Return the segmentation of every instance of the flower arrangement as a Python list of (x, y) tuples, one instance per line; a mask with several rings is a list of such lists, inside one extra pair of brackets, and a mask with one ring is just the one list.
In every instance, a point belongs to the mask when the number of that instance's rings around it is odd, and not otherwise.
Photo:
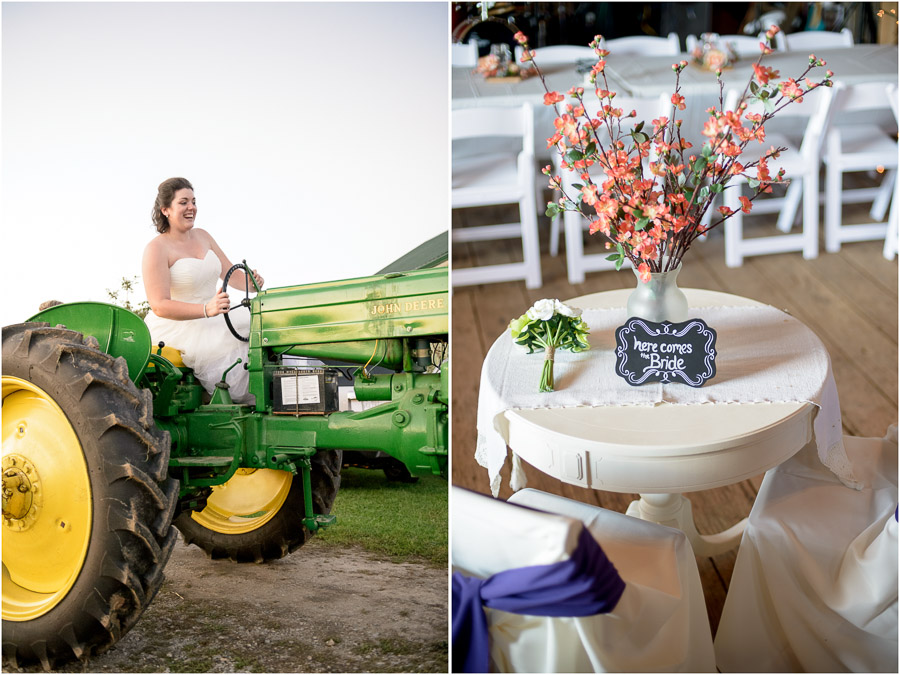
[[(754, 191), (750, 198), (741, 196), (741, 211), (749, 213), (757, 196), (772, 191), (772, 184), (785, 182), (783, 169), (773, 178), (768, 163), (786, 149), (772, 147), (757, 160), (740, 163), (741, 155), (750, 141), (765, 142), (765, 123), (786, 105), (802, 102), (804, 95), (820, 86), (832, 86), (830, 69), (821, 81), (813, 82), (805, 76), (815, 67), (825, 66), (825, 62), (810, 54), (807, 69), (797, 77), (779, 81), (779, 72), (762, 65), (762, 57), (772, 52), (771, 42), (779, 28), (772, 26), (760, 44), (760, 55), (753, 67), (754, 73), (744, 90), (736, 111), (724, 111), (721, 68), (715, 70), (719, 88), (719, 105), (707, 109), (710, 116), (702, 131), (707, 140), (698, 154), (686, 153), (693, 145), (681, 136), (681, 120), (675, 120), (676, 111), (687, 108), (680, 90), (680, 73), (688, 66), (687, 60), (673, 65), (675, 80), (671, 115), (652, 120), (626, 123), (637, 115), (614, 106), (615, 92), (611, 91), (604, 70), (609, 52), (601, 48), (601, 35), (590, 44), (597, 56), (589, 80), (595, 88), (596, 103), (589, 104), (583, 87), (574, 87), (568, 91), (569, 103), (562, 93), (549, 90), (522, 31), (514, 37), (523, 47), (522, 61), (531, 63), (545, 88), (544, 104), (555, 106), (555, 134), (548, 139), (548, 148), (555, 146), (561, 155), (561, 168), (578, 173), (572, 194), (565, 193), (561, 176), (553, 176), (549, 165), (542, 170), (550, 179), (550, 187), (562, 193), (558, 200), (548, 203), (546, 215), (552, 218), (565, 211), (579, 212), (589, 221), (590, 233), (602, 233), (618, 270), (628, 259), (645, 283), (652, 273), (675, 269), (694, 240), (736, 213), (727, 207), (719, 207), (719, 219), (702, 222), (715, 197), (724, 191), (732, 177), (743, 176)], [(587, 170), (595, 165), (603, 169), (604, 177), (596, 183)], [(763, 114), (747, 112), (748, 100), (764, 105)]]
[(479, 58), (476, 67), (476, 72), (486, 78), (505, 77), (516, 77), (524, 79), (534, 74), (533, 69), (520, 67), (515, 61), (501, 59), (499, 55), (492, 53)]
[(703, 42), (692, 50), (691, 54), (694, 64), (708, 70), (714, 71), (732, 67), (734, 63), (738, 60), (737, 55), (731, 45), (726, 43), (722, 46), (709, 34), (703, 34), (701, 37)]
[(580, 352), (590, 348), (587, 338), (589, 327), (580, 317), (583, 310), (568, 306), (556, 299), (543, 299), (536, 302), (525, 314), (511, 321), (509, 325), (513, 341), (517, 344), (527, 347), (529, 355), (536, 350), (545, 350), (545, 358), (539, 388), (539, 392), (552, 392), (554, 388), (553, 366), (556, 349), (564, 349), (574, 352)]

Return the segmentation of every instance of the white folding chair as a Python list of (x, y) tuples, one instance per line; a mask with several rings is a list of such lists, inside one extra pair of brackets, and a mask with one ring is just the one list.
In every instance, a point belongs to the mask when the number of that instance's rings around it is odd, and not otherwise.
[[(898, 223), (900, 223), (900, 207), (898, 207), (898, 200), (900, 200), (900, 170), (896, 170), (895, 175), (893, 193), (893, 197), (888, 218), (888, 227), (883, 250), (883, 254), (886, 259), (891, 260), (898, 254)], [(898, 112), (898, 87), (894, 84), (890, 84), (887, 89), (888, 95), (895, 121), (900, 125), (900, 112)]]
[[(580, 45), (552, 45), (534, 50), (534, 61), (541, 67), (550, 66), (571, 65), (573, 77), (577, 62), (588, 60), (595, 62), (598, 58), (591, 47)], [(535, 112), (535, 128), (540, 131), (535, 146), (535, 154), (539, 167), (545, 166), (553, 155), (553, 149), (546, 148), (545, 138), (549, 136), (552, 128), (552, 122), (555, 117), (551, 109), (541, 106)], [(546, 202), (544, 198), (544, 193), (547, 183), (542, 174), (536, 172), (536, 204), (539, 214), (543, 214), (546, 209)], [(515, 51), (516, 61), (521, 65), (528, 66), (520, 61), (524, 49), (517, 44)]]
[[(584, 282), (586, 273), (591, 272), (615, 269), (615, 263), (605, 260), (609, 253), (593, 254), (584, 254), (583, 232), (588, 226), (588, 222), (580, 213), (567, 211), (551, 220), (550, 245), (551, 255), (557, 256), (559, 248), (559, 223), (561, 218), (565, 232), (567, 270), (569, 282), (573, 284)], [(669, 116), (672, 106), (669, 96), (664, 94), (646, 98), (630, 97), (620, 94), (614, 98), (614, 107), (621, 108), (627, 113), (635, 109), (637, 116), (623, 123), (623, 132), (643, 120), (649, 130), (652, 120), (662, 116)], [(561, 169), (559, 153), (554, 151), (552, 158), (554, 169), (554, 175), (561, 175), (564, 191), (571, 196), (576, 192), (572, 184), (581, 181), (573, 171)], [(589, 170), (593, 180), (598, 183), (604, 180), (602, 169), (595, 165)], [(655, 161), (655, 157), (647, 157), (644, 163), (644, 174), (650, 177), (649, 162)], [(588, 103), (587, 110), (594, 115), (592, 105), (598, 109), (600, 105), (594, 98), (595, 103)], [(555, 198), (559, 198), (559, 193), (554, 191)]]
[(453, 67), (476, 67), (478, 59), (478, 44), (474, 41), (466, 43), (451, 42), (451, 63)]
[[(744, 238), (743, 215), (739, 198), (746, 180), (742, 175), (733, 177), (723, 195), (723, 203), (736, 213), (724, 222), (726, 266), (739, 268), (746, 256), (780, 253), (790, 251), (802, 251), (804, 259), (815, 259), (818, 254), (819, 190), (819, 170), (824, 131), (829, 121), (832, 109), (833, 94), (831, 88), (820, 87), (804, 96), (804, 101), (786, 106), (778, 114), (781, 119), (796, 118), (806, 125), (800, 146), (782, 133), (767, 133), (764, 145), (751, 140), (741, 157), (741, 163), (747, 165), (759, 158), (773, 146), (787, 148), (778, 158), (769, 160), (770, 173), (774, 177), (780, 168), (785, 169), (785, 178), (793, 179), (783, 199), (763, 196), (753, 201), (752, 214), (779, 212), (778, 230), (789, 231), (802, 195), (803, 205), (803, 224), (801, 233)], [(731, 111), (736, 108), (740, 95), (739, 90), (729, 90), (724, 108)], [(749, 105), (747, 112), (761, 112), (762, 107), (758, 103)]]
[[(765, 42), (765, 32), (756, 36), (738, 35), (720, 35), (716, 33), (709, 33), (719, 44), (727, 44), (731, 46), (737, 56), (740, 58), (751, 56), (758, 56), (760, 52), (759, 42)], [(695, 48), (702, 45), (701, 39), (692, 34), (686, 35), (686, 50), (690, 55)]]
[[(825, 190), (825, 247), (828, 252), (838, 252), (843, 242), (852, 242), (886, 238), (889, 223), (883, 221), (896, 181), (898, 161), (898, 145), (896, 139), (873, 124), (840, 124), (837, 116), (859, 116), (892, 109), (889, 92), (885, 83), (873, 82), (846, 86), (838, 86), (835, 95), (832, 123), (827, 127), (823, 158), (826, 169)], [(889, 169), (878, 188), (843, 189), (843, 173)], [(843, 204), (873, 201), (869, 216), (876, 222), (848, 224), (842, 224)]]
[[(534, 49), (534, 59), (540, 67), (546, 65), (575, 64), (580, 60), (596, 60), (597, 56), (591, 47), (580, 45), (553, 45), (540, 48)], [(517, 62), (521, 62), (521, 57), (524, 49), (520, 46), (516, 46), (515, 53)]]
[(680, 46), (680, 41), (677, 33), (671, 32), (666, 37), (648, 36), (644, 35), (638, 36), (630, 36), (612, 39), (602, 39), (601, 47), (615, 54), (638, 54), (646, 56), (657, 55), (677, 55), (681, 53)]
[(531, 616), (485, 608), (490, 636), (491, 672), (715, 672), (708, 620), (695, 558), (683, 532), (532, 489), (519, 490), (508, 503), (454, 487), (451, 494), (453, 570), (481, 580), (515, 568), (557, 563), (569, 559), (585, 527), (601, 547), (625, 584), (625, 590), (611, 612), (581, 617)]
[(819, 460), (814, 442), (765, 475), (744, 532), (715, 641), (717, 665), (722, 672), (897, 672), (898, 639), (897, 434), (893, 426), (884, 439), (844, 437), (844, 444), (855, 475), (865, 485), (859, 491), (846, 487)]
[(519, 222), (452, 229), (452, 241), (457, 242), (474, 242), (513, 238), (522, 239), (523, 262), (487, 265), (467, 268), (454, 268), (453, 284), (459, 286), (524, 279), (527, 288), (538, 288), (542, 285), (536, 205), (536, 175), (534, 153), (533, 111), (531, 103), (516, 107), (485, 107), (452, 110), (452, 138), (455, 143), (476, 138), (478, 143), (493, 138), (516, 139), (517, 149), (506, 152), (501, 148), (458, 154), (454, 150), (452, 173), (451, 206), (455, 209), (519, 203)]
[(841, 47), (852, 47), (854, 43), (852, 32), (847, 28), (843, 28), (840, 32), (824, 31), (804, 31), (786, 34), (780, 30), (774, 37), (777, 51), (802, 51), (806, 52), (817, 49)]

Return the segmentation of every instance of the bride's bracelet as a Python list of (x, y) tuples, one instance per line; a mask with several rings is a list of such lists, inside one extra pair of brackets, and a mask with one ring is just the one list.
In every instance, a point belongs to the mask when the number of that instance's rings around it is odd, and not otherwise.
[(209, 316), (207, 310), (207, 305), (205, 302), (203, 305), (203, 310), (204, 316), (205, 318), (209, 318)]

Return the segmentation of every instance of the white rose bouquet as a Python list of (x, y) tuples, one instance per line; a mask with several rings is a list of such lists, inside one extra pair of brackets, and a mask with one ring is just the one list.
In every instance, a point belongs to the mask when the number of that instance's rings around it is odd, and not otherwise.
[(552, 392), (554, 388), (553, 370), (555, 349), (566, 349), (573, 352), (583, 351), (590, 348), (587, 338), (589, 327), (581, 318), (582, 309), (570, 307), (555, 299), (543, 299), (536, 302), (526, 313), (510, 322), (511, 337), (515, 343), (527, 347), (529, 354), (541, 349), (545, 350), (545, 359), (539, 388), (539, 392)]

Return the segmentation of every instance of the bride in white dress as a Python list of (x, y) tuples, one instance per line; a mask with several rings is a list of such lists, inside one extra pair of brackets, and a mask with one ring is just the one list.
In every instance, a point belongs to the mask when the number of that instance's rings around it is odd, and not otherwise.
[[(145, 318), (154, 345), (161, 341), (179, 351), (186, 366), (191, 368), (208, 393), (212, 394), (224, 371), (240, 357), (242, 363), (228, 372), (227, 380), (232, 400), (237, 403), (254, 403), (254, 397), (248, 393), (249, 374), (244, 368), (248, 355), (248, 343), (235, 339), (224, 321), (224, 314), (231, 304), (225, 289), (217, 289), (218, 281), (232, 265), (215, 241), (206, 231), (194, 227), (197, 209), (193, 188), (185, 178), (172, 178), (160, 184), (153, 210), (153, 221), (159, 233), (145, 248), (142, 265), (143, 279), (151, 310)], [(242, 309), (230, 317), (237, 333), (249, 335), (250, 313)], [(229, 285), (240, 290), (245, 289), (245, 274), (237, 269), (231, 276)], [(254, 269), (253, 274), (260, 289), (264, 282)]]

